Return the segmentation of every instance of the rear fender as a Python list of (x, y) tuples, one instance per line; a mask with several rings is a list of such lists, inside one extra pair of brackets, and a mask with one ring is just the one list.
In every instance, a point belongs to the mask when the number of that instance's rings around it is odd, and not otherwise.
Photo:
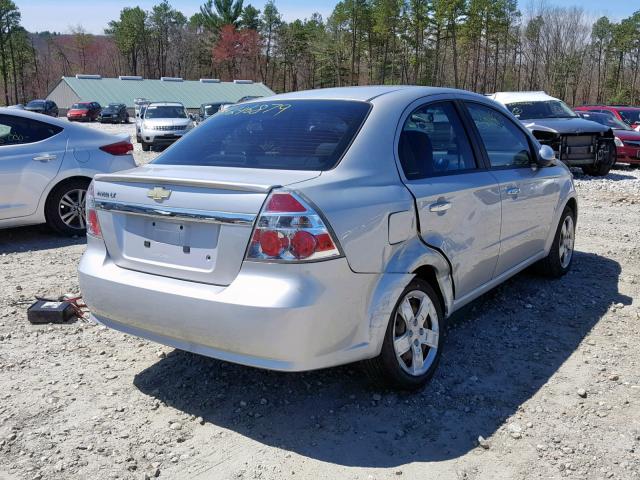
[(417, 236), (403, 243), (402, 247), (397, 249), (387, 265), (386, 271), (381, 276), (372, 294), (368, 315), (370, 320), (370, 342), (373, 350), (377, 355), (381, 350), (385, 333), (391, 314), (403, 290), (416, 276), (416, 271), (422, 267), (429, 267), (434, 270), (439, 289), (443, 297), (445, 316), (449, 315), (452, 310), (454, 295), (453, 283), (449, 264), (445, 257), (437, 251), (426, 246)]

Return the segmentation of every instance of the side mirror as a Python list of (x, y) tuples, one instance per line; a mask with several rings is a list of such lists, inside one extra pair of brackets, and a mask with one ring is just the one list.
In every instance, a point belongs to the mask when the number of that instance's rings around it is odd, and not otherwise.
[(537, 162), (538, 166), (543, 167), (551, 165), (556, 159), (554, 150), (550, 146), (546, 145), (542, 145), (538, 153), (538, 158)]

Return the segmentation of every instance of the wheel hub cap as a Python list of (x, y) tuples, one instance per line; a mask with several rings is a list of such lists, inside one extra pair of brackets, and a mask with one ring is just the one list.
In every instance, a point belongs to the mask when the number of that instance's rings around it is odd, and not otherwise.
[(427, 294), (420, 290), (410, 291), (405, 295), (398, 306), (394, 320), (394, 348), (398, 362), (404, 371), (413, 376), (418, 376), (423, 374), (428, 370), (435, 360), (439, 339), (439, 323), (436, 308)]
[(82, 189), (74, 189), (65, 193), (60, 200), (58, 207), (58, 210), (60, 218), (64, 224), (71, 228), (82, 230), (86, 228), (85, 211), (85, 204), (86, 190)]
[(567, 268), (571, 261), (572, 255), (574, 248), (575, 235), (574, 232), (575, 231), (573, 218), (569, 215), (564, 220), (560, 231), (559, 248), (559, 257), (560, 263), (563, 268)]

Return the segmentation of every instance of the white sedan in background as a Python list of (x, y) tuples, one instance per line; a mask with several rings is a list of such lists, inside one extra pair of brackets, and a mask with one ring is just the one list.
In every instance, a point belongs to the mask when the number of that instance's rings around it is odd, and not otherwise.
[(0, 107), (0, 228), (46, 223), (57, 232), (66, 235), (83, 235), (86, 230), (84, 206), (87, 187), (95, 174), (110, 173), (135, 167), (132, 152), (133, 148), (127, 136), (115, 136), (36, 113)]

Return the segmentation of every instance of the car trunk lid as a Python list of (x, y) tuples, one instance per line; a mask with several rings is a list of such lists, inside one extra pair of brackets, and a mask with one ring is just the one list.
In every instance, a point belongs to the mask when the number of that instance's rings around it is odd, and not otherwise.
[(270, 191), (277, 186), (286, 186), (317, 177), (321, 172), (190, 166), (149, 165), (129, 171), (96, 176), (94, 187), (95, 201), (106, 247), (110, 257), (120, 267), (152, 274), (217, 285), (229, 285), (240, 269), (251, 234), (254, 221)]

